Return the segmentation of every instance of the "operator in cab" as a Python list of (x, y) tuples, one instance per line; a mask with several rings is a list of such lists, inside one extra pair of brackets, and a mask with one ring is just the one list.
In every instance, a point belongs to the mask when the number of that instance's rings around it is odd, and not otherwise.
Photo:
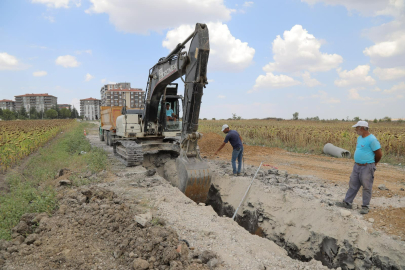
[[(225, 145), (229, 141), (233, 148), (232, 157), (231, 159), (233, 171), (233, 176), (240, 176), (241, 174), (242, 163), (243, 153), (243, 147), (242, 138), (237, 131), (233, 130), (230, 130), (228, 125), (224, 124), (222, 127), (222, 133), (223, 131), (226, 135), (227, 134), (224, 141), (217, 151), (216, 151), (214, 155), (217, 155), (218, 153)], [(238, 168), (236, 171), (236, 158), (238, 161)]]
[(170, 103), (166, 103), (166, 109), (167, 121), (176, 121), (177, 117), (176, 119), (176, 115), (174, 115), (174, 113), (172, 109), (170, 107)]

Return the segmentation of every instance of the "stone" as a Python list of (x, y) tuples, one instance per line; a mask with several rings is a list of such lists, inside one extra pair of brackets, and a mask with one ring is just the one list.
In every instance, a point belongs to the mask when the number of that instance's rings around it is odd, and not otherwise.
[(34, 219), (33, 218), (32, 223), (36, 224), (41, 223), (39, 222), (43, 219), (42, 218), (46, 217), (47, 219), (48, 215), (47, 213), (39, 213), (41, 214), (36, 215)]
[(150, 169), (152, 170), (148, 170), (146, 173), (146, 176), (152, 176), (156, 174), (156, 169)]
[(340, 212), (341, 216), (346, 217), (350, 216), (351, 214), (352, 213), (348, 210), (340, 209)]
[(32, 234), (28, 235), (26, 239), (25, 238), (25, 243), (28, 245), (30, 245), (34, 243), (38, 238), (38, 235), (34, 233), (35, 234)]
[(24, 235), (29, 233), (30, 229), (26, 222), (22, 221), (20, 221), (18, 225), (13, 228), (13, 232), (14, 231), (20, 234)]
[(200, 203), (197, 205), (201, 206), (205, 206), (205, 203)]
[(145, 260), (138, 258), (134, 260), (132, 266), (134, 270), (144, 270), (149, 269), (149, 263)]
[(403, 188), (399, 189), (402, 191), (405, 191), (405, 189)]
[(70, 180), (60, 180), (59, 183), (60, 186), (68, 186), (72, 184)]
[(24, 242), (25, 238), (23, 237), (25, 236), (19, 235), (15, 238), (14, 238), (12, 242), (17, 245), (19, 245)]
[(211, 268), (215, 268), (218, 264), (218, 260), (216, 258), (212, 258), (209, 262), (208, 260), (207, 266)]
[(216, 254), (211, 251), (206, 250), (204, 251), (200, 254), (199, 258), (202, 262), (206, 264), (209, 261), (214, 258), (216, 258)]
[(387, 190), (387, 189), (384, 184), (382, 184), (378, 186), (378, 189), (383, 190)]
[(135, 222), (136, 222), (143, 227), (145, 227), (146, 223), (152, 220), (152, 213), (150, 212), (148, 212), (144, 214), (139, 214), (134, 217)]
[(373, 218), (369, 218), (368, 221), (372, 223), (374, 223), (374, 219)]
[(175, 249), (172, 247), (168, 247), (163, 250), (162, 261), (166, 264), (170, 263), (172, 261), (177, 259), (179, 255), (179, 254), (176, 249)]

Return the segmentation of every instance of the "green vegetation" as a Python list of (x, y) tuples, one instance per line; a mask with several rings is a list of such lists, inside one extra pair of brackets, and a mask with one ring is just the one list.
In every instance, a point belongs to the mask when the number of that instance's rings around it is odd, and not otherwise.
[[(90, 171), (93, 173), (99, 172), (107, 167), (107, 156), (106, 152), (98, 148), (93, 148), (83, 134), (83, 129), (88, 129), (91, 124), (83, 123), (75, 123), (72, 127), (70, 131), (64, 133), (59, 136), (47, 146), (39, 149), (37, 153), (29, 159), (24, 167), (9, 173), (6, 177), (6, 181), (9, 186), (10, 191), (0, 196), (0, 239), (11, 239), (11, 229), (18, 224), (20, 218), (24, 213), (39, 212), (44, 212), (51, 213), (57, 206), (56, 192), (54, 187), (55, 177), (60, 169), (68, 168), (72, 173), (70, 179), (80, 179), (80, 175)], [(86, 178), (86, 181), (74, 181), (75, 185), (85, 184), (92, 181)]]

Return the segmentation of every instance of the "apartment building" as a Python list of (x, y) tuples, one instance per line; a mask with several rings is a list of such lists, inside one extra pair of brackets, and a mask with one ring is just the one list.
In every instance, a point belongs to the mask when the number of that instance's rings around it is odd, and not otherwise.
[(80, 116), (83, 116), (84, 121), (85, 120), (96, 120), (100, 119), (100, 110), (101, 100), (97, 99), (91, 97), (89, 98), (80, 100)]
[(0, 100), (0, 109), (4, 110), (7, 109), (13, 111), (15, 110), (15, 101), (4, 99), (2, 100)]
[(34, 106), (37, 111), (44, 111), (53, 107), (57, 105), (57, 97), (50, 95), (47, 93), (43, 94), (28, 94), (15, 96), (15, 110), (19, 111), (23, 105), (28, 112)]
[(140, 89), (131, 88), (131, 89), (109, 90), (105, 92), (104, 100), (104, 104), (102, 101), (103, 106), (123, 106), (126, 104), (127, 107), (134, 108), (143, 108), (144, 106), (145, 91), (143, 91)]
[(71, 106), (73, 105), (67, 104), (58, 104), (59, 109), (61, 109), (65, 108), (69, 110), (71, 110)]
[(131, 84), (127, 82), (122, 82), (124, 83), (108, 84), (104, 85), (101, 89), (100, 91), (101, 101), (102, 106), (106, 106), (103, 102), (103, 98), (105, 95), (106, 91), (110, 90), (123, 89), (129, 89), (131, 88)]

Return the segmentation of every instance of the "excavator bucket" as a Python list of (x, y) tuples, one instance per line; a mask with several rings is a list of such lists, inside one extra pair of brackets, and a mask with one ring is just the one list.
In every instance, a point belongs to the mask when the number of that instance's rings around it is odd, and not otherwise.
[(198, 158), (194, 157), (190, 158), (183, 156), (179, 156), (176, 161), (177, 168), (179, 180), (179, 189), (188, 197), (197, 203), (205, 203), (207, 198), (209, 189), (211, 184), (211, 174), (210, 169), (207, 163)]

